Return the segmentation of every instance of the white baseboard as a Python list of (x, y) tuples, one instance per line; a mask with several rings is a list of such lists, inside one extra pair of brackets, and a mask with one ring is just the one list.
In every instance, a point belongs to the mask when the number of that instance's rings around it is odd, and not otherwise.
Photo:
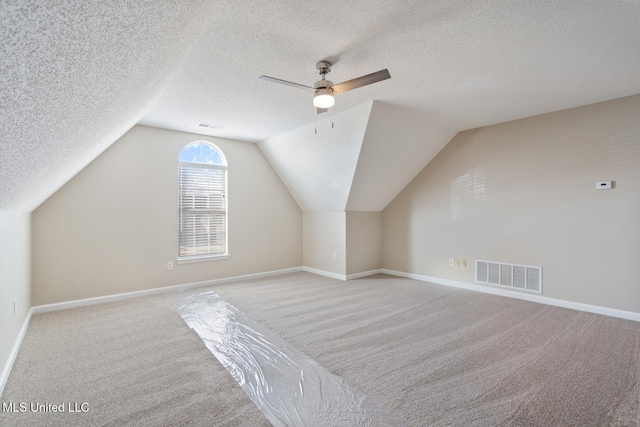
[(2, 396), (5, 386), (12, 368), (25, 335), (33, 313), (33, 309), (30, 309), (17, 336), (11, 351), (8, 359), (4, 367), (0, 376), (0, 396)]
[(412, 279), (476, 291), (490, 294), (514, 298), (539, 303), (603, 315), (635, 321), (640, 322), (640, 313), (632, 312), (610, 308), (551, 298), (533, 294), (524, 293), (503, 289), (498, 289), (486, 286), (472, 284), (445, 279), (409, 273), (386, 269), (381, 269), (380, 272), (385, 274)]
[(370, 276), (381, 273), (381, 269), (374, 269), (376, 270), (371, 270), (363, 272), (351, 274), (346, 276), (346, 280), (351, 280)]
[(235, 282), (246, 280), (257, 279), (302, 271), (302, 267), (296, 267), (285, 269), (224, 278), (163, 287), (104, 296), (51, 304), (36, 306), (32, 308), (33, 313), (41, 313), (98, 304), (139, 297), (178, 291), (189, 289)]
[(302, 271), (323, 276), (345, 281), (350, 280), (361, 278), (381, 273), (381, 269), (376, 269), (363, 272), (346, 275), (313, 268), (311, 267), (302, 267)]
[(342, 274), (335, 273), (323, 270), (313, 268), (304, 266), (303, 268), (302, 266), (302, 271), (319, 275), (332, 278), (339, 280), (345, 281), (347, 280), (347, 276)]

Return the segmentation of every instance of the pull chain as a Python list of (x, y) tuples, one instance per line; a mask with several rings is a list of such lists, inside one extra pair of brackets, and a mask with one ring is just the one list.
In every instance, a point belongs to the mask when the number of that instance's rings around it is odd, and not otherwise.
[[(314, 134), (318, 134), (317, 123), (317, 114), (314, 114)], [(333, 129), (335, 128), (334, 121), (334, 116), (333, 109), (330, 114), (331, 124), (331, 129)]]

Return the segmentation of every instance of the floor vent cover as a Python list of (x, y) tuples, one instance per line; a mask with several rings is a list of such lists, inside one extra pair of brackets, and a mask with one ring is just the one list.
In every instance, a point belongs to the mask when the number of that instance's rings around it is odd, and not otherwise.
[(519, 265), (480, 260), (476, 260), (476, 282), (481, 283), (513, 288), (542, 294), (542, 268), (538, 266), (531, 266)]

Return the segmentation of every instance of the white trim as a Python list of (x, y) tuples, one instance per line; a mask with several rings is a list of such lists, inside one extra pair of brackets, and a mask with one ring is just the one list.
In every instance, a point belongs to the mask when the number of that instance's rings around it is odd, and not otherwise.
[(347, 276), (342, 274), (335, 273), (323, 270), (313, 268), (309, 267), (303, 266), (302, 271), (315, 274), (332, 278), (339, 280), (345, 281), (347, 280)]
[(381, 273), (381, 269), (374, 269), (376, 270), (371, 270), (358, 273), (351, 274), (346, 276), (346, 280), (351, 280), (370, 276)]
[[(228, 170), (228, 166), (226, 164), (224, 165), (220, 165), (204, 163), (199, 162), (179, 161), (179, 167), (192, 168), (196, 165), (198, 165), (194, 167), (200, 168), (220, 170)], [(221, 154), (221, 151), (218, 152)]]
[(381, 273), (401, 277), (448, 286), (513, 298), (544, 304), (614, 317), (640, 322), (640, 313), (633, 312), (569, 301), (561, 300), (528, 293), (522, 293), (512, 290), (500, 289), (450, 280), (386, 269), (381, 269)]
[(0, 376), (0, 396), (2, 396), (4, 389), (21, 345), (24, 337), (28, 328), (33, 312), (34, 312), (32, 307), (28, 313), (25, 319), (13, 346), (8, 359), (4, 367)]
[(306, 267), (302, 267), (302, 271), (323, 276), (345, 281), (350, 280), (366, 277), (381, 273), (381, 269), (376, 269), (353, 274), (347, 275), (340, 274), (305, 266)]
[(229, 254), (224, 254), (220, 255), (210, 255), (195, 257), (181, 257), (183, 258), (178, 257), (176, 260), (177, 264), (184, 264), (202, 262), (206, 261), (225, 260), (230, 258)]
[(144, 290), (104, 296), (37, 306), (32, 308), (33, 313), (41, 313), (91, 305), (145, 296), (189, 289), (235, 282), (245, 280), (262, 278), (302, 271), (302, 267), (295, 267), (286, 269), (243, 275), (184, 284)]

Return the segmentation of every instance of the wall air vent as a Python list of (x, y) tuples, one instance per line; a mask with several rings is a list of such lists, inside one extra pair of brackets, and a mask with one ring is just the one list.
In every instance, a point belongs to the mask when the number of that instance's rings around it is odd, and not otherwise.
[(536, 266), (527, 266), (480, 260), (476, 260), (476, 282), (479, 283), (495, 285), (538, 293), (542, 294), (542, 267)]
[(223, 126), (211, 124), (203, 123), (199, 123), (197, 126), (199, 127), (211, 129), (222, 129), (223, 127)]

